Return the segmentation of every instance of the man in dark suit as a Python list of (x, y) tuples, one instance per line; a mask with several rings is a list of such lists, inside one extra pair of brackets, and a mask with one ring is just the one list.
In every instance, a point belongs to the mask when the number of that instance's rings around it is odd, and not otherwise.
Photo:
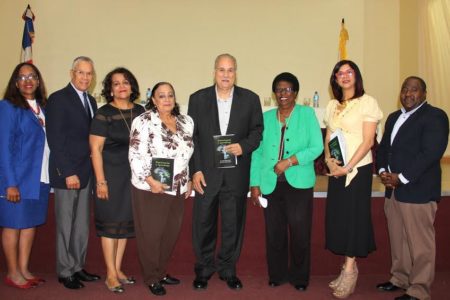
[(89, 140), (90, 122), (97, 109), (95, 99), (87, 93), (94, 75), (94, 68), (93, 61), (87, 57), (78, 57), (74, 61), (70, 71), (71, 81), (66, 87), (50, 95), (46, 109), (48, 143), (50, 148), (50, 158), (49, 162), (50, 184), (54, 188), (55, 196), (56, 236), (57, 270), (59, 281), (68, 289), (78, 289), (84, 286), (81, 281), (93, 281), (101, 278), (96, 275), (90, 274), (83, 269), (85, 261), (89, 231), (89, 203), (92, 193), (91, 179), (92, 171), (90, 156)]
[[(222, 54), (215, 59), (215, 85), (198, 91), (191, 95), (188, 108), (188, 114), (194, 119), (194, 153), (191, 159), (190, 171), (192, 175), (193, 186), (196, 191), (193, 213), (193, 243), (196, 260), (195, 270), (196, 276), (193, 285), (195, 289), (206, 289), (209, 278), (217, 271), (221, 279), (225, 281), (231, 289), (242, 289), (242, 283), (236, 275), (236, 264), (241, 250), (245, 220), (246, 208), (246, 195), (249, 189), (249, 173), (252, 151), (258, 147), (262, 136), (263, 124), (261, 104), (258, 96), (251, 91), (235, 85), (237, 63), (235, 58), (229, 54)], [(232, 143), (226, 146), (226, 152), (237, 156), (237, 165), (230, 168), (220, 168), (214, 157), (217, 151), (213, 136), (231, 134)], [(219, 209), (221, 218), (221, 241), (217, 259), (215, 257), (215, 251), (217, 239), (217, 226)]]
[(403, 109), (390, 114), (386, 122), (384, 135), (378, 149), (377, 158), (377, 164), (382, 182), (386, 187), (385, 212), (387, 218), (391, 249), (392, 262), (391, 271), (392, 276), (388, 282), (377, 285), (378, 289), (385, 291), (395, 291), (401, 289), (407, 291), (395, 300), (420, 299), (430, 299), (430, 287), (434, 279), (435, 267), (435, 240), (434, 223), (437, 205), (441, 195), (441, 174), (440, 161), (447, 147), (449, 130), (449, 121), (445, 112), (426, 103), (426, 83), (419, 77), (412, 76), (405, 79), (400, 92), (400, 99)]

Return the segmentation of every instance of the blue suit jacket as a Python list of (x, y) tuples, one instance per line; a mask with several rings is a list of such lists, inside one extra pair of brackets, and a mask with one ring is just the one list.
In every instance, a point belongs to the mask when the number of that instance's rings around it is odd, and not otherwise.
[(14, 106), (8, 100), (1, 100), (0, 106), (0, 196), (6, 196), (6, 189), (13, 186), (18, 188), (23, 199), (39, 199), (41, 169), (45, 142), (45, 132), (32, 111)]
[[(92, 173), (90, 154), (89, 141), (90, 122), (83, 105), (77, 93), (70, 83), (66, 87), (50, 95), (46, 108), (47, 130), (47, 135), (50, 151), (49, 172), (51, 185), (56, 188), (63, 189), (67, 189), (65, 178), (74, 175), (79, 177), (81, 188), (86, 186)], [(89, 95), (89, 99), (94, 115), (97, 109), (97, 105), (93, 97)]]

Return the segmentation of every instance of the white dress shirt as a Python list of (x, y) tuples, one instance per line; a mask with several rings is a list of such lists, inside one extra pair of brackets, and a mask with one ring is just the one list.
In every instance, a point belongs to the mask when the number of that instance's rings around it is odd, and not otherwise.
[(230, 117), (232, 103), (233, 99), (234, 87), (232, 88), (228, 97), (224, 99), (220, 98), (217, 89), (217, 85), (215, 88), (218, 108), (219, 123), (220, 127), (221, 135), (226, 135)]
[[(401, 109), (402, 113), (398, 118), (394, 125), (391, 136), (391, 146), (398, 132), (401, 127), (413, 113), (414, 113), (427, 101), (424, 101), (424, 102), (414, 109), (410, 111), (407, 112), (403, 107)], [(409, 180), (405, 178), (403, 174), (400, 173), (399, 176), (400, 181), (404, 184), (410, 183), (409, 182)], [(386, 170), (382, 167), (379, 171), (380, 174)], [(389, 165), (388, 168), (389, 172), (391, 172)]]

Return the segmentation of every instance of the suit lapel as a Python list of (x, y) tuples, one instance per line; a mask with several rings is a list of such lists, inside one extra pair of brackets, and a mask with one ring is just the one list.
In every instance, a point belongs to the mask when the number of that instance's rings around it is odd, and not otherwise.
[(83, 119), (84, 117), (86, 121), (89, 121), (89, 119), (87, 115), (83, 104), (77, 92), (72, 86), (69, 82), (68, 87), (67, 87), (71, 97), (71, 102), (73, 102), (73, 106), (74, 108), (78, 113), (79, 114), (83, 115)]
[[(402, 134), (406, 131), (410, 130), (410, 127), (415, 125), (414, 124), (416, 123), (415, 120), (420, 117), (421, 114), (425, 111), (426, 107), (429, 104), (425, 103), (405, 121), (399, 129), (392, 144), (394, 145), (394, 144), (400, 140), (401, 141)], [(398, 115), (396, 120), (397, 120), (399, 116)]]
[(34, 123), (42, 130), (43, 130), (43, 126), (41, 125), (39, 121), (35, 115), (32, 111), (31, 109), (26, 109), (25, 114), (26, 117), (28, 118)]
[(221, 133), (220, 128), (218, 111), (217, 98), (215, 91), (215, 86), (213, 86), (210, 90), (210, 92), (207, 100), (210, 106), (210, 107), (209, 111), (213, 113), (211, 113), (211, 120), (213, 128), (213, 134), (216, 135), (220, 135)]

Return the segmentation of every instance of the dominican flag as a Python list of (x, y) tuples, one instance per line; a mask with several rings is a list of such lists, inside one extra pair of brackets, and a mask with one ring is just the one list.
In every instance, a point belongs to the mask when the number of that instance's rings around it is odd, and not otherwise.
[(30, 5), (28, 5), (24, 13), (23, 12), (22, 18), (25, 22), (22, 43), (21, 63), (22, 62), (27, 62), (32, 63), (32, 45), (34, 37), (34, 29), (33, 22), (35, 18), (35, 17), (31, 9)]

